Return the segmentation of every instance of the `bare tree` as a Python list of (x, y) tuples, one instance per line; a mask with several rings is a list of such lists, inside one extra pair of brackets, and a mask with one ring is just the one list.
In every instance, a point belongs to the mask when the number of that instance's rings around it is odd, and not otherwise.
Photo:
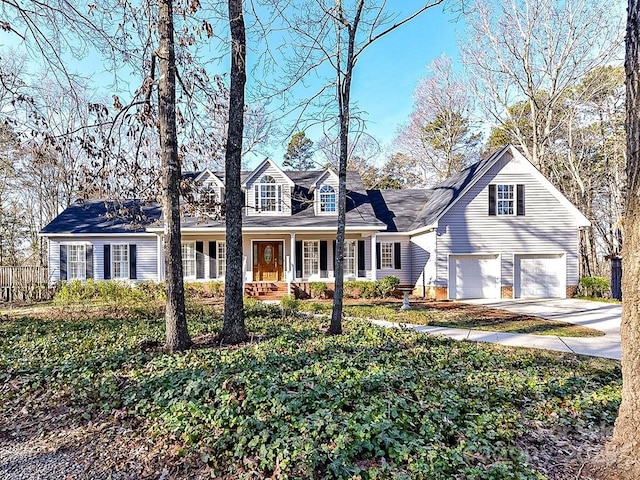
[(228, 0), (229, 23), (231, 35), (231, 56), (229, 114), (229, 126), (227, 136), (225, 164), (226, 233), (227, 251), (227, 260), (225, 280), (225, 311), (221, 339), (223, 343), (236, 344), (246, 340), (247, 336), (245, 328), (243, 306), (243, 292), (244, 280), (242, 242), (242, 210), (244, 198), (241, 186), (241, 168), (245, 101), (246, 67), (246, 39), (243, 6), (242, 0)]
[(452, 63), (448, 57), (442, 56), (431, 63), (429, 67), (430, 75), (419, 82), (414, 93), (414, 106), (408, 124), (401, 127), (395, 142), (399, 148), (408, 158), (420, 173), (424, 186), (431, 185), (449, 177), (474, 161), (477, 147), (481, 137), (478, 132), (474, 132), (470, 117), (472, 102), (468, 84), (454, 73)]
[(325, 123), (325, 129), (338, 139), (338, 180), (339, 184), (337, 207), (338, 216), (336, 237), (334, 302), (329, 333), (339, 334), (342, 330), (342, 312), (344, 260), (343, 256), (346, 224), (346, 175), (349, 156), (351, 133), (356, 130), (358, 125), (362, 126), (362, 119), (352, 101), (351, 94), (353, 76), (357, 62), (368, 47), (389, 33), (399, 28), (434, 6), (441, 4), (445, 0), (435, 0), (423, 4), (406, 16), (391, 12), (384, 1), (362, 0), (347, 1), (339, 0), (309, 0), (304, 2), (293, 2), (288, 10), (278, 4), (278, 10), (292, 38), (288, 46), (288, 75), (285, 82), (290, 90), (302, 83), (311, 72), (326, 79), (326, 83), (304, 105), (300, 118), (309, 110), (313, 110), (313, 118), (309, 123)]
[[(553, 0), (511, 0), (497, 4), (477, 1), (468, 18), (468, 40), (462, 47), (463, 59), (469, 70), (474, 90), (484, 112), (491, 121), (507, 130), (527, 157), (547, 175), (552, 167), (547, 161), (547, 155), (562, 107), (562, 101), (568, 90), (572, 88), (590, 71), (611, 61), (619, 51), (623, 36), (622, 15), (615, 15), (622, 9), (619, 1), (571, 0), (560, 2)], [(523, 102), (523, 108), (509, 108), (517, 102)], [(522, 131), (522, 125), (532, 128), (530, 132)]]

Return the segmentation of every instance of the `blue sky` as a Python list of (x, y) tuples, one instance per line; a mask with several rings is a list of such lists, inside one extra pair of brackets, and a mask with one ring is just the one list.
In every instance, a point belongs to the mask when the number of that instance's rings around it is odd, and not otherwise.
[[(364, 52), (355, 68), (352, 86), (352, 100), (357, 103), (359, 109), (366, 112), (366, 131), (379, 142), (383, 150), (390, 147), (398, 129), (407, 121), (413, 107), (413, 92), (419, 80), (428, 74), (428, 64), (438, 57), (444, 54), (453, 59), (454, 65), (459, 65), (459, 51), (457, 43), (463, 32), (463, 20), (457, 20), (452, 13), (443, 11), (442, 7), (438, 6), (427, 11), (403, 26), (383, 37), (373, 44)], [(270, 152), (273, 159), (281, 163), (286, 146), (286, 140), (283, 145), (274, 145)], [(308, 136), (315, 142), (319, 139), (314, 137), (315, 130), (310, 130)], [(384, 151), (377, 160), (384, 161)]]

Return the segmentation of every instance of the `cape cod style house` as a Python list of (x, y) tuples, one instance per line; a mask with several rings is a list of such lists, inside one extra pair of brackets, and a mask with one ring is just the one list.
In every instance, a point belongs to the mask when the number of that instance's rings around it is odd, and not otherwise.
[[(350, 172), (347, 179), (348, 199), (344, 266), (346, 279), (376, 280), (394, 274), (402, 284), (412, 286), (416, 295), (440, 299), (546, 297), (572, 296), (579, 281), (578, 263), (579, 230), (589, 226), (589, 222), (515, 147), (507, 146), (431, 189), (365, 190), (358, 175)], [(244, 279), (249, 295), (271, 290), (290, 291), (308, 290), (308, 282), (325, 281), (330, 287), (334, 279), (333, 257), (336, 229), (338, 179), (334, 171), (284, 171), (268, 158), (254, 170), (243, 174), (242, 185), (246, 200), (243, 223)], [(163, 280), (163, 226), (159, 205), (124, 202), (128, 212), (137, 211), (137, 218), (119, 215), (115, 204), (99, 200), (72, 204), (40, 232), (48, 239), (49, 274), (52, 282), (75, 279)], [(224, 221), (206, 212), (204, 207), (184, 214), (181, 227), (184, 275), (186, 281), (224, 280), (226, 251)], [(223, 176), (207, 170), (192, 175), (205, 206), (225, 197)]]

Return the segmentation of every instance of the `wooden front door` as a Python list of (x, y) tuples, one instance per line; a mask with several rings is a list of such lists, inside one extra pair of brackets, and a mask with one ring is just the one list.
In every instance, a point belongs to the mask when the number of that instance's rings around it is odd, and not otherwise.
[(275, 241), (261, 241), (259, 242), (254, 242), (253, 253), (253, 277), (254, 281), (281, 281), (283, 278), (283, 242)]

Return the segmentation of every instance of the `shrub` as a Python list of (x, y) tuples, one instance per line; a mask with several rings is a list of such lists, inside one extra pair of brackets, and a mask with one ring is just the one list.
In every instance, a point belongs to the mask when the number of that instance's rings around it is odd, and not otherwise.
[(603, 298), (609, 295), (610, 289), (610, 284), (609, 280), (603, 277), (593, 276), (589, 277), (582, 277), (579, 283), (580, 289), (580, 293), (585, 296), (590, 297), (596, 297)]
[(398, 278), (394, 276), (388, 276), (376, 281), (364, 281), (360, 280), (352, 281), (348, 281), (344, 283), (344, 295), (348, 298), (386, 298), (392, 295), (400, 282)]
[(300, 301), (296, 299), (294, 295), (286, 295), (280, 300), (280, 305), (282, 313), (283, 318), (286, 318), (294, 316), (298, 313), (300, 305)]
[(379, 296), (383, 298), (391, 296), (393, 294), (400, 282), (398, 278), (394, 276), (388, 276), (376, 282), (378, 285), (378, 292)]
[(323, 298), (327, 295), (326, 294), (328, 288), (326, 283), (324, 282), (310, 282), (310, 288), (311, 294), (313, 298)]

